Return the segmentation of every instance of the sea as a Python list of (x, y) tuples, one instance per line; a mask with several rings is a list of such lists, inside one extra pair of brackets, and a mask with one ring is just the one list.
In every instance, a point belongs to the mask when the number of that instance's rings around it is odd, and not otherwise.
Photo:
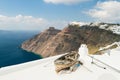
[(30, 39), (32, 37), (39, 32), (31, 31), (0, 31), (0, 67), (5, 67), (9, 66), (23, 63), (35, 60), (41, 59), (42, 57), (31, 52), (28, 52), (22, 49), (20, 48), (22, 47), (20, 47), (22, 43), (26, 40)]

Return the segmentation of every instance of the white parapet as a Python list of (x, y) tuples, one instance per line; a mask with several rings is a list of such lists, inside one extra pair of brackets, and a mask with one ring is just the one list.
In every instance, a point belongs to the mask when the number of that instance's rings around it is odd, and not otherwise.
[[(86, 45), (81, 45), (79, 51), (81, 54), (81, 58), (84, 60), (83, 66), (82, 64), (76, 71), (69, 74), (62, 74), (60, 75), (55, 72), (54, 60), (55, 60), (61, 56), (63, 56), (62, 55), (51, 57), (43, 59), (30, 62), (17, 65), (3, 68), (0, 69), (0, 80), (42, 80), (40, 79), (45, 80), (81, 80), (79, 79), (84, 80), (120, 80), (120, 73), (117, 72), (110, 68), (104, 64), (101, 63), (97, 61), (95, 61), (93, 62), (97, 65), (91, 64), (92, 58), (88, 57), (86, 53), (88, 51), (84, 48), (87, 48)], [(120, 52), (117, 48), (118, 53), (111, 53), (111, 56), (105, 55), (99, 55), (93, 57), (96, 58), (101, 61), (117, 69), (120, 69)], [(101, 68), (103, 67), (106, 67), (106, 69)], [(85, 54), (82, 54), (82, 52), (85, 53)], [(85, 59), (83, 57), (84, 57), (85, 55)], [(86, 51), (83, 51), (84, 50)]]

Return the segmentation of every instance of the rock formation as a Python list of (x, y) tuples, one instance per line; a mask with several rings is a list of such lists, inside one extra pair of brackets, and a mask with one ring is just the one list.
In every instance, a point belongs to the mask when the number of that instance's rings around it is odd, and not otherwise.
[(29, 40), (25, 41), (22, 45), (21, 47), (25, 50), (36, 53), (37, 54), (39, 54), (43, 56), (43, 57), (47, 57), (61, 54), (72, 51), (77, 51), (80, 46), (80, 44), (87, 44), (89, 51), (90, 54), (92, 54), (96, 53), (99, 49), (101, 47), (103, 47), (113, 43), (113, 42), (117, 42), (120, 41), (120, 35), (118, 34), (113, 33), (112, 31), (99, 28), (99, 26), (81, 25), (83, 26), (75, 25), (68, 25), (68, 27), (66, 27), (62, 30), (58, 30), (53, 27), (51, 27), (43, 32), (42, 32)]

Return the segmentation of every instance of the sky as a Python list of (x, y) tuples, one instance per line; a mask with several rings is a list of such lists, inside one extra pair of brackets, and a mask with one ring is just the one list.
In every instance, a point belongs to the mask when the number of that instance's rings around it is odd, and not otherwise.
[(120, 21), (120, 0), (0, 0), (0, 30), (25, 30), (32, 31), (36, 30), (40, 31), (52, 26), (57, 28), (60, 29), (64, 28), (66, 26), (71, 22), (75, 21), (84, 22), (106, 22), (119, 23)]

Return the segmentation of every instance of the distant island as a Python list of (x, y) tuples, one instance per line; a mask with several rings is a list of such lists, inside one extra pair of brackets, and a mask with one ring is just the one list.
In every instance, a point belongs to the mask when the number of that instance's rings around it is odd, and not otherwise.
[(40, 55), (44, 57), (47, 57), (61, 54), (72, 51), (77, 51), (81, 44), (87, 44), (89, 51), (90, 54), (96, 54), (98, 50), (102, 47), (109, 45), (115, 42), (119, 42), (120, 40), (120, 24), (102, 23), (90, 23), (82, 24), (78, 22), (73, 22), (69, 24), (67, 24), (69, 25), (62, 30), (55, 29), (54, 27), (50, 27), (50, 28), (44, 31), (30, 39), (25, 41), (21, 46), (21, 48), (30, 52), (33, 52)]

